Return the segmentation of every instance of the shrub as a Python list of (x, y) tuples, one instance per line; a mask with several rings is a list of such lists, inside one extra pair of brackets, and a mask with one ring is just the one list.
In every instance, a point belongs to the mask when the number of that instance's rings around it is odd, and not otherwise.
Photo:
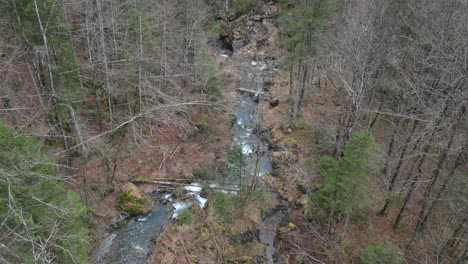
[(194, 168), (193, 170), (193, 174), (195, 178), (202, 179), (207, 179), (208, 175), (208, 169), (204, 168)]
[(189, 224), (193, 223), (194, 219), (194, 215), (190, 209), (189, 208), (185, 208), (187, 209), (183, 209), (178, 215), (177, 220), (180, 224)]
[(236, 217), (242, 217), (242, 212), (247, 205), (252, 205), (254, 202), (255, 207), (259, 209), (262, 214), (266, 212), (265, 207), (266, 195), (264, 190), (253, 191), (245, 192), (240, 195), (235, 195), (227, 194), (220, 192), (216, 193), (212, 203), (212, 206), (216, 214), (223, 218), (224, 221), (228, 223), (232, 222)]
[(402, 263), (402, 259), (398, 252), (396, 248), (392, 247), (387, 247), (379, 245), (369, 245), (361, 251), (360, 258), (361, 264), (398, 264)]
[(336, 143), (333, 130), (332, 128), (326, 125), (319, 125), (318, 127), (314, 128), (313, 133), (315, 141), (315, 147), (318, 152), (318, 153), (327, 154), (331, 154), (334, 150), (336, 147)]
[(247, 13), (257, 5), (257, 1), (247, 0), (237, 0), (233, 2), (231, 11), (234, 13), (242, 14), (246, 14)]
[(217, 192), (213, 200), (213, 207), (216, 213), (224, 219), (224, 221), (228, 222), (232, 222), (234, 218), (234, 210), (235, 212), (236, 208), (234, 205), (238, 197), (234, 196), (232, 197), (225, 194), (221, 192)]

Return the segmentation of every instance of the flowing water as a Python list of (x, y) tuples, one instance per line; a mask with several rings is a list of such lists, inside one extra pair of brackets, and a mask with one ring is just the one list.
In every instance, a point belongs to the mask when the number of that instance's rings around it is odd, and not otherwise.
[[(241, 149), (245, 159), (245, 168), (242, 183), (243, 186), (251, 186), (253, 183), (260, 187), (264, 185), (260, 177), (272, 172), (272, 166), (271, 159), (267, 144), (260, 139), (256, 132), (260, 125), (261, 121), (261, 117), (258, 110), (259, 106), (258, 102), (261, 98), (264, 91), (263, 83), (265, 78), (269, 78), (274, 73), (263, 62), (252, 60), (249, 66), (245, 68), (244, 73), (245, 78), (241, 85), (249, 90), (257, 92), (257, 94), (247, 93), (241, 95), (232, 112), (235, 117), (235, 121), (231, 129), (232, 139), (232, 147), (238, 147)], [(222, 180), (226, 184), (235, 185), (240, 183), (238, 176), (231, 176)], [(243, 64), (247, 64), (245, 61)]]
[(143, 218), (135, 219), (130, 220), (126, 225), (119, 229), (114, 233), (110, 234), (106, 239), (100, 249), (97, 256), (97, 263), (104, 263), (114, 264), (125, 263), (146, 263), (150, 253), (153, 248), (156, 239), (169, 219), (170, 207), (159, 203), (157, 203), (151, 213)]

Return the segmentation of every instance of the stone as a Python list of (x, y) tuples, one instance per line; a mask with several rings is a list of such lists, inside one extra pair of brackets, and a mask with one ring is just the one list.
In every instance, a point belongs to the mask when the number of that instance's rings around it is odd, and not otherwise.
[(244, 46), (248, 44), (248, 41), (244, 40), (235, 40), (237, 41), (233, 41), (232, 47), (234, 52), (238, 51)]
[(263, 84), (266, 86), (272, 86), (274, 83), (272, 76), (266, 76), (263, 81)]
[(273, 108), (279, 105), (279, 99), (273, 99), (269, 101), (270, 108)]
[(122, 192), (117, 202), (118, 209), (127, 213), (134, 216), (139, 215), (145, 215), (152, 211), (153, 207), (153, 203), (151, 199), (142, 192), (134, 183), (128, 182), (121, 188)]
[(251, 230), (250, 230), (243, 233), (236, 235), (230, 236), (230, 238), (233, 242), (241, 244), (242, 243), (252, 242), (253, 241), (257, 239), (257, 237), (256, 233)]
[(255, 14), (257, 15), (253, 15), (251, 18), (251, 20), (256, 21), (261, 21), (263, 19), (261, 15)]
[(259, 103), (260, 97), (257, 95), (254, 96), (254, 101), (255, 103)]
[(184, 142), (188, 141), (188, 136), (184, 133), (179, 133), (178, 135), (179, 141), (180, 139), (183, 143)]

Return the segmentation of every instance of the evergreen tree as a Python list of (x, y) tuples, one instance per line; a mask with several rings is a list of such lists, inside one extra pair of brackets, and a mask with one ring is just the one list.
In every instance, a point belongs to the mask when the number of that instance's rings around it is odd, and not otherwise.
[(281, 43), (290, 50), (286, 59), (287, 64), (294, 64), (299, 62), (310, 56), (314, 56), (316, 51), (316, 40), (319, 32), (325, 28), (328, 8), (329, 4), (329, 0), (304, 0), (300, 1), (297, 1), (295, 9), (287, 10), (282, 13), (278, 21), (281, 26), (282, 32), (282, 36)]
[(0, 250), (1, 262), (24, 263), (83, 263), (87, 262), (88, 250), (87, 237), (88, 229), (84, 219), (86, 212), (86, 207), (82, 205), (77, 194), (65, 188), (54, 169), (55, 162), (53, 158), (42, 154), (42, 146), (37, 138), (17, 136), (2, 122), (0, 122), (0, 214), (2, 218), (0, 225)]
[(368, 203), (369, 199), (366, 190), (371, 170), (371, 153), (369, 150), (374, 144), (373, 137), (367, 133), (355, 133), (345, 147), (343, 157), (325, 157), (320, 160), (319, 169), (326, 181), (325, 185), (318, 192), (313, 198), (320, 203), (321, 207), (328, 213), (330, 219), (340, 219), (343, 214), (355, 213)]
[(239, 178), (239, 188), (242, 193), (243, 180), (245, 172), (246, 164), (245, 156), (244, 155), (242, 151), (242, 147), (236, 146), (229, 150), (227, 155), (229, 166), (230, 164), (231, 170), (231, 175), (236, 178)]

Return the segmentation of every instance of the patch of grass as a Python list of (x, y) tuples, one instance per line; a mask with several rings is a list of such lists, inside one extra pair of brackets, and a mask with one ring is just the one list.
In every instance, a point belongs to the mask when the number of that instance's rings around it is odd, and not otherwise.
[(299, 121), (294, 124), (294, 131), (295, 137), (297, 141), (310, 140), (313, 138), (314, 134), (314, 129), (312, 125), (308, 123), (300, 121)]
[(256, 7), (257, 3), (257, 1), (247, 0), (237, 0), (232, 4), (232, 8), (231, 12), (234, 13), (245, 14), (247, 13), (255, 7)]
[(210, 31), (211, 38), (216, 39), (218, 39), (219, 38), (221, 34), (222, 22), (217, 20), (212, 23)]
[(235, 205), (240, 203), (240, 201), (239, 196), (229, 195), (225, 194), (221, 192), (217, 192), (213, 200), (213, 207), (216, 213), (220, 216), (221, 216), (224, 221), (229, 223), (233, 221), (234, 219), (235, 212), (238, 208), (237, 209)]
[(194, 168), (193, 170), (193, 174), (195, 178), (207, 180), (205, 179), (208, 179), (208, 169), (206, 168)]
[(248, 191), (242, 193), (238, 195), (227, 194), (220, 192), (216, 193), (212, 205), (214, 210), (216, 214), (220, 216), (226, 223), (232, 223), (235, 219), (244, 217), (243, 211), (247, 205), (251, 206), (253, 205), (260, 210), (260, 214), (264, 214), (266, 210), (264, 205), (265, 203), (265, 191), (261, 190), (252, 192)]
[(388, 246), (388, 247), (380, 245), (369, 245), (361, 251), (360, 255), (360, 259), (362, 264), (398, 264), (402, 263), (402, 259), (396, 248), (392, 246)]

